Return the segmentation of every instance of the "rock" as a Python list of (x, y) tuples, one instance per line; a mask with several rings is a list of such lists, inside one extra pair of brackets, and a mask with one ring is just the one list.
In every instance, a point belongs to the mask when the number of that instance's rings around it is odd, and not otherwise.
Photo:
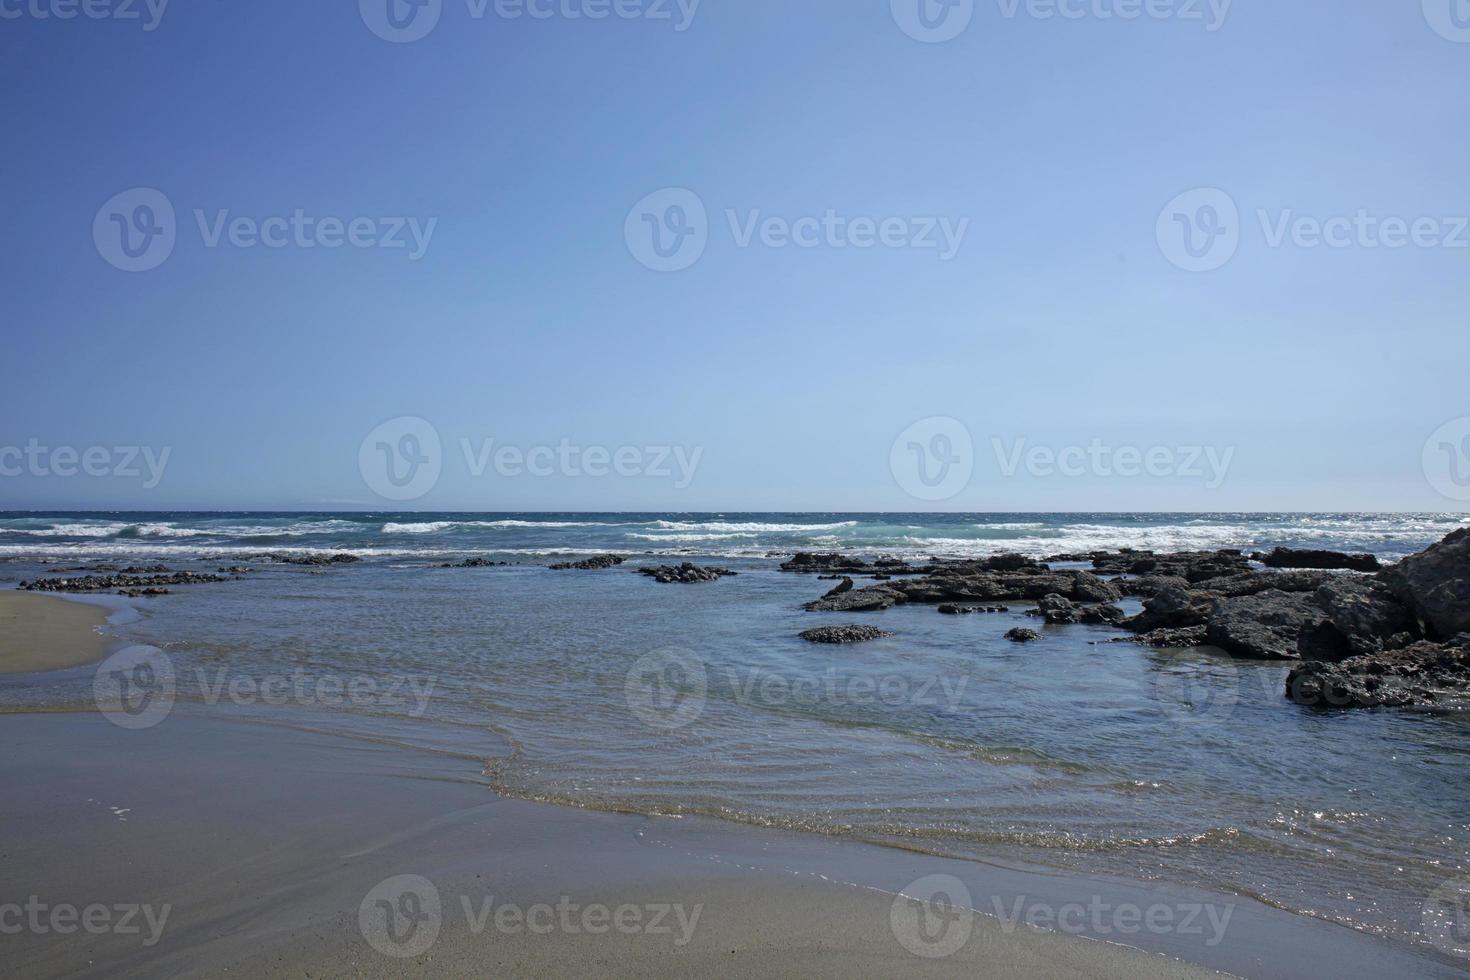
[(1298, 659), (1298, 637), (1304, 629), (1321, 621), (1325, 617), (1311, 595), (1271, 590), (1253, 595), (1218, 599), (1212, 606), (1207, 623), (1206, 641), (1238, 659)]
[(1151, 575), (1133, 579), (1117, 579), (1113, 583), (1125, 595), (1139, 597), (1152, 597), (1167, 589), (1189, 590), (1190, 584), (1188, 580), (1180, 576)]
[(1106, 625), (1119, 626), (1127, 618), (1127, 614), (1118, 606), (1108, 603), (1102, 603), (1081, 607), (1078, 613), (1077, 622), (1088, 625)]
[(894, 635), (893, 633), (870, 626), (862, 625), (849, 625), (836, 627), (823, 627), (807, 630), (799, 634), (801, 639), (814, 643), (833, 644), (846, 644), (864, 642)]
[(1038, 604), (1038, 608), (1028, 614), (1042, 616), (1048, 624), (1058, 625), (1063, 624), (1070, 624), (1078, 622), (1080, 611), (1076, 605), (1069, 600), (1057, 594), (1051, 594), (1042, 598)]
[(851, 557), (836, 553), (798, 553), (781, 565), (781, 570), (795, 572), (831, 572), (836, 571), (861, 573), (868, 571), (867, 563), (861, 558)]
[(1413, 637), (1417, 632), (1417, 625), (1407, 610), (1384, 584), (1371, 579), (1336, 576), (1316, 590), (1311, 597), (1324, 616), (1321, 621), (1304, 627), (1299, 637), (1298, 652), (1303, 659), (1334, 661), (1380, 652), (1390, 645), (1405, 645), (1398, 635)]
[(1040, 634), (1034, 630), (1023, 628), (1013, 628), (1005, 634), (1005, 639), (1018, 643), (1027, 643), (1040, 639)]
[(473, 557), (457, 563), (445, 563), (438, 566), (440, 568), (476, 568), (506, 566), (511, 563), (503, 561), (495, 561), (478, 557)]
[[(160, 576), (142, 576), (119, 573), (111, 575), (90, 575), (66, 579), (58, 578), (42, 579), (20, 583), (18, 587), (23, 590), (62, 593), (85, 593), (107, 591), (138, 590), (138, 594), (168, 594), (161, 590), (161, 586), (203, 584), (231, 581), (223, 576), (182, 571)], [(147, 593), (149, 589), (160, 590)]]
[(146, 588), (142, 589), (121, 589), (116, 593), (121, 596), (133, 598), (161, 596), (171, 594), (169, 589), (164, 588)]
[(1450, 534), (1439, 543), (1416, 555), (1406, 558), (1382, 572), (1379, 577), (1424, 625), (1424, 633), (1431, 639), (1444, 639), (1470, 631), (1470, 527)]
[(854, 583), (852, 578), (844, 576), (839, 584), (823, 596), (824, 599), (829, 599), (852, 590)]
[(1256, 560), (1270, 568), (1345, 570), (1368, 572), (1378, 571), (1381, 567), (1377, 557), (1371, 554), (1352, 554), (1323, 550), (1301, 550), (1278, 547), (1269, 553), (1254, 555)]
[(605, 554), (573, 562), (555, 564), (548, 566), (552, 570), (601, 570), (620, 565), (626, 560), (623, 556), (612, 554)]
[(358, 556), (345, 553), (341, 553), (330, 555), (312, 554), (306, 555), (298, 555), (277, 552), (251, 556), (255, 559), (300, 566), (323, 566), (355, 563), (361, 560)]
[(941, 604), (938, 608), (939, 613), (949, 615), (962, 615), (978, 613), (1004, 613), (1009, 612), (1009, 608), (1005, 606), (974, 606), (951, 604)]
[(1204, 625), (1209, 617), (1212, 606), (1217, 597), (1214, 593), (1202, 592), (1171, 585), (1145, 601), (1143, 611), (1122, 624), (1125, 628), (1141, 633), (1164, 629), (1183, 629)]
[(1204, 581), (1192, 586), (1198, 590), (1216, 593), (1226, 597), (1251, 595), (1270, 590), (1289, 592), (1312, 592), (1327, 582), (1342, 577), (1327, 571), (1284, 571), (1267, 573), (1252, 572)]
[[(1129, 638), (1122, 638), (1123, 643), (1129, 641), (1155, 648), (1172, 649), (1179, 649), (1196, 647), (1205, 644), (1206, 627), (1202, 625), (1178, 629), (1159, 629)], [(1116, 640), (1108, 642), (1120, 642)]]
[(807, 603), (804, 607), (807, 611), (828, 612), (876, 611), (890, 608), (902, 601), (904, 597), (887, 586), (873, 586), (860, 589), (855, 589), (839, 595)]
[(237, 576), (250, 573), (254, 570), (251, 567), (235, 565), (237, 566), (222, 567), (217, 569), (220, 574), (225, 574)]
[(1294, 669), (1286, 676), (1285, 697), (1298, 704), (1328, 708), (1389, 707), (1425, 707), (1462, 710), (1470, 706), (1470, 634), (1461, 634), (1447, 644), (1421, 641), (1399, 650), (1349, 658), (1337, 664), (1311, 660)]
[(662, 566), (644, 567), (632, 570), (636, 573), (652, 577), (658, 582), (663, 584), (678, 583), (691, 583), (715, 581), (722, 577), (734, 576), (738, 573), (726, 569), (701, 567), (689, 562), (685, 562), (678, 566)]

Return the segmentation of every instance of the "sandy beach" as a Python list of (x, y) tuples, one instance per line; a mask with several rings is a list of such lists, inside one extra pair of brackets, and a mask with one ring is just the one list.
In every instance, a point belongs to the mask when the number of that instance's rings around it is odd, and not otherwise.
[[(179, 705), (154, 728), (123, 731), (97, 711), (0, 716), (0, 819), (7, 876), (0, 902), (0, 945), (8, 970), (24, 976), (399, 976), (407, 972), (505, 976), (889, 976), (1106, 977), (1301, 976), (1324, 970), (1343, 977), (1459, 975), (1370, 937), (1233, 896), (1152, 884), (1027, 871), (791, 832), (742, 827), (704, 818), (654, 818), (502, 799), (489, 790), (484, 766), (510, 746), (483, 732), (483, 751), (465, 753), (466, 733), (299, 710)], [(65, 642), (81, 645), (90, 621), (76, 619)], [(11, 628), (9, 647), (38, 641)]]
[(0, 674), (22, 674), (61, 669), (96, 662), (105, 656), (109, 641), (96, 630), (107, 622), (105, 611), (98, 607), (48, 596), (10, 591), (0, 592)]

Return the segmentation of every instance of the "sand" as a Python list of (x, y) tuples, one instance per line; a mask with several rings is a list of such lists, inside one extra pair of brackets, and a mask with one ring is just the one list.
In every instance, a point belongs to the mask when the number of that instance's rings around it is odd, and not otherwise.
[[(511, 748), (489, 731), (298, 710), (180, 703), (150, 729), (119, 728), (98, 711), (0, 714), (0, 963), (6, 976), (105, 976), (398, 977), (406, 975), (581, 977), (928, 977), (1107, 978), (1464, 976), (1454, 965), (1339, 927), (1230, 895), (952, 860), (844, 840), (725, 823), (600, 812), (502, 798), (489, 791), (484, 766)], [(99, 610), (46, 597), (0, 596), (0, 649), (12, 670), (82, 664), (103, 654)], [(1177, 925), (1140, 930), (1139, 912), (1162, 911)], [(935, 880), (960, 901), (921, 904)], [(1025, 924), (1050, 915), (1046, 930)]]
[[(122, 731), (94, 713), (0, 716), (0, 852), (6, 859), (4, 902), (146, 907), (135, 934), (69, 935), (30, 930), (0, 938), (8, 975), (479, 976), (791, 976), (1200, 977), (1214, 975), (1194, 962), (1243, 977), (1459, 975), (1368, 936), (1228, 896), (958, 862), (853, 842), (702, 820), (612, 814), (498, 798), (485, 787), (481, 761), (439, 751), (433, 731), (368, 739), (365, 721), (351, 732), (291, 726), (307, 718), (179, 705), (163, 723), (142, 731)], [(993, 913), (1021, 898), (1031, 907), (1057, 907), (1068, 902), (1183, 906), (1202, 901), (1233, 905), (1229, 928), (1210, 946), (1210, 933), (1080, 937), (1008, 925)], [(904, 944), (914, 881), (936, 873), (957, 876), (972, 893), (963, 944), (941, 958), (917, 955)], [(438, 931), (424, 948), (393, 946), (407, 958), (386, 954), (370, 940), (385, 937), (386, 908), (406, 910), (399, 939), (419, 940), (406, 915), (426, 908), (390, 882), (407, 874), (425, 880), (439, 899)], [(629, 932), (605, 928), (620, 913), (624, 923)], [(149, 921), (164, 923), (153, 944)], [(487, 734), (487, 755), (503, 749)]]
[(0, 674), (21, 674), (63, 669), (100, 661), (106, 654), (110, 642), (96, 631), (106, 623), (105, 611), (99, 607), (40, 594), (6, 591), (0, 593)]

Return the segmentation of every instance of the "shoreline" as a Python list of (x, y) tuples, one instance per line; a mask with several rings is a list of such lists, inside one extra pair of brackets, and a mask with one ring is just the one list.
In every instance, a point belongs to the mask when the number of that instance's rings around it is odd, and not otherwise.
[[(0, 715), (6, 784), (27, 790), (0, 801), (0, 823), (33, 844), (23, 851), (11, 845), (13, 893), (55, 903), (147, 905), (164, 926), (151, 946), (146, 925), (139, 935), (7, 937), (11, 964), (23, 973), (123, 975), (241, 970), (257, 975), (394, 976), (408, 968), (455, 972), (492, 967), (518, 975), (740, 975), (1116, 977), (1300, 976), (1329, 967), (1338, 976), (1456, 976), (1455, 968), (1381, 940), (1235, 896), (1149, 883), (1022, 871), (787, 831), (742, 827), (707, 818), (651, 818), (520, 801), (492, 793), (472, 762), (427, 747), (299, 726), (310, 719), (180, 711), (153, 730), (121, 732), (93, 713)], [(372, 897), (401, 899), (405, 874), (429, 883), (438, 901), (433, 941), (423, 950), (375, 930)], [(670, 908), (668, 930), (606, 931), (581, 928), (580, 911)], [(917, 926), (935, 877), (967, 891), (927, 933)], [(538, 908), (571, 908), (546, 932), (529, 929)], [(1136, 909), (1175, 924), (1152, 932), (1116, 912)]]
[(18, 675), (62, 670), (92, 664), (104, 659), (112, 641), (97, 631), (108, 623), (106, 611), (98, 606), (52, 596), (12, 591), (0, 591), (0, 675)]

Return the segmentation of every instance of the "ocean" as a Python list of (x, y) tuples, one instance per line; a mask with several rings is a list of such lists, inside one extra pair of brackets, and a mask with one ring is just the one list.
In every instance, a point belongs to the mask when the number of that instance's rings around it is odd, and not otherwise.
[[(1207, 650), (1163, 651), (1107, 641), (1122, 634), (1106, 626), (1044, 627), (1041, 641), (1021, 646), (1002, 639), (1012, 626), (1041, 627), (1017, 601), (1004, 613), (944, 617), (927, 605), (840, 616), (801, 610), (832, 584), (777, 568), (797, 549), (908, 557), (968, 557), (1015, 551), (1038, 557), (1119, 547), (1157, 549), (1317, 547), (1403, 557), (1470, 522), (1460, 514), (837, 514), (9, 513), (0, 515), (0, 580), (10, 583), (90, 564), (165, 563), (177, 570), (254, 569), (232, 581), (177, 588), (155, 599), (97, 598), (117, 611), (116, 639), (165, 651), (183, 711), (261, 705), (385, 740), (432, 740), (484, 760), (488, 785), (512, 797), (660, 815), (701, 814), (991, 862), (1198, 885), (1243, 895), (1412, 945), (1425, 944), (1425, 902), (1470, 863), (1470, 720), (1450, 714), (1316, 711), (1283, 698), (1284, 664), (1235, 661)], [(0, 710), (21, 711), (90, 704), (94, 670), (0, 679)], [(676, 560), (718, 564), (739, 574), (716, 582), (666, 586), (629, 570)], [(895, 635), (858, 646), (824, 647), (797, 638), (804, 628), (867, 622)], [(313, 568), (261, 560), (262, 553), (342, 553), (362, 558), (357, 564)], [(547, 563), (605, 552), (628, 555), (626, 565), (602, 571), (549, 571)], [(470, 556), (510, 563), (496, 567), (441, 568)]]

